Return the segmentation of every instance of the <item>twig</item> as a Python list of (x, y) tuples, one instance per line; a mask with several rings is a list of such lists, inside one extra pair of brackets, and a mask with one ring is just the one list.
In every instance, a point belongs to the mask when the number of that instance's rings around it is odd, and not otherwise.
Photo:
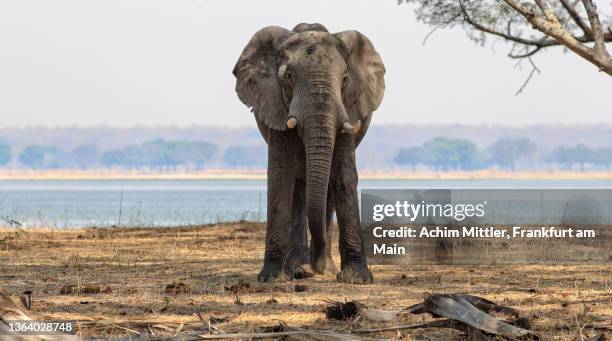
[(120, 197), (119, 214), (117, 226), (119, 227), (121, 226), (122, 208), (123, 195), (123, 191), (121, 191)]
[(528, 77), (527, 78), (515, 94), (515, 96), (518, 96), (525, 88), (529, 82), (532, 78), (536, 71), (539, 75), (541, 73), (530, 57), (528, 57), (528, 59), (532, 67), (532, 68)]
[(350, 340), (357, 340), (364, 339), (355, 335), (334, 333), (332, 332), (319, 332), (303, 330), (296, 330), (294, 331), (259, 333), (236, 333), (216, 335), (210, 335), (202, 334), (202, 331), (188, 333), (179, 335), (175, 337), (171, 337), (165, 340), (193, 340), (201, 339), (207, 340), (218, 339), (238, 339), (261, 338), (270, 338), (297, 335), (306, 335), (322, 337), (323, 339)]
[(584, 336), (582, 332), (582, 329), (579, 323), (578, 318), (576, 313), (575, 315), (575, 319), (579, 334), (580, 338), (580, 340), (584, 341)]
[(115, 324), (110, 324), (110, 326), (125, 330), (131, 332), (135, 334), (141, 334), (141, 333), (132, 329)]
[(443, 319), (445, 320), (440, 320), (423, 323), (418, 324), (402, 325), (370, 329), (361, 329), (353, 330), (353, 332), (360, 333), (372, 333), (388, 331), (401, 330), (417, 329), (432, 328), (452, 328), (451, 325), (456, 322), (449, 319)]
[(431, 30), (427, 33), (422, 42), (422, 45), (425, 45), (429, 37), (439, 29), (443, 27), (443, 25), (439, 25), (437, 26), (436, 26)]
[(538, 52), (543, 48), (539, 46), (530, 51), (526, 48), (527, 52), (526, 52), (522, 54), (517, 54), (509, 53), (508, 56), (513, 59), (518, 59), (530, 57), (537, 53)]

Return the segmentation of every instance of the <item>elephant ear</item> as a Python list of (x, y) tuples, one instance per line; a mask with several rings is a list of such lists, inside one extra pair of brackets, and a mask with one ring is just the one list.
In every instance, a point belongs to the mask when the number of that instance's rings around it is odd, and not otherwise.
[(354, 123), (359, 119), (363, 123), (369, 122), (370, 116), (381, 104), (385, 88), (384, 76), (385, 72), (385, 68), (382, 60), (369, 39), (364, 35), (356, 31), (352, 30), (336, 33), (335, 36), (342, 40), (348, 51), (348, 61), (349, 81), (343, 92), (343, 101), (351, 122)]
[(236, 91), (240, 100), (254, 113), (257, 121), (262, 123), (271, 128), (279, 130), (285, 130), (288, 115), (288, 111), (283, 101), (282, 91), (277, 79), (277, 69), (276, 58), (280, 46), (293, 32), (277, 26), (270, 26), (257, 31), (242, 52), (233, 70), (233, 74), (236, 78)]

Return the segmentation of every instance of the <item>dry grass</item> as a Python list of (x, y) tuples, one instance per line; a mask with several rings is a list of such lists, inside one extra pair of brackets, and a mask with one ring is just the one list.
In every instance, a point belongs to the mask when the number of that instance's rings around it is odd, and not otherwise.
[[(469, 266), (381, 265), (372, 267), (376, 283), (369, 285), (337, 284), (331, 274), (300, 281), (280, 280), (271, 284), (259, 284), (254, 281), (262, 262), (264, 226), (246, 223), (187, 228), (112, 228), (65, 230), (30, 229), (26, 230), (0, 229), (0, 286), (14, 293), (30, 290), (34, 291), (32, 313), (50, 319), (72, 319), (91, 322), (82, 325), (83, 335), (125, 335), (134, 332), (151, 332), (168, 335), (175, 334), (177, 329), (209, 328), (207, 322), (200, 322), (199, 314), (206, 321), (208, 316), (229, 317), (228, 321), (217, 326), (227, 332), (249, 332), (277, 324), (280, 319), (291, 326), (313, 329), (332, 329), (346, 332), (353, 328), (383, 326), (363, 321), (355, 323), (325, 320), (323, 309), (326, 300), (357, 300), (374, 307), (401, 308), (420, 302), (425, 292), (459, 292), (476, 294), (518, 309), (531, 318), (535, 329), (546, 340), (573, 340), (578, 336), (595, 334), (593, 326), (612, 328), (612, 265), (578, 265), (556, 266), (523, 265), (503, 266)], [(93, 284), (105, 288), (109, 285), (113, 293), (61, 295), (60, 290), (67, 285), (85, 286)], [(189, 292), (180, 287), (177, 294), (165, 294), (165, 287), (172, 283), (185, 283)], [(422, 322), (424, 316), (406, 316), (396, 323)], [(415, 330), (403, 334), (414, 335), (435, 331)], [(307, 286), (303, 292), (294, 292), (297, 283)], [(451, 331), (437, 330), (448, 339), (452, 339)]]

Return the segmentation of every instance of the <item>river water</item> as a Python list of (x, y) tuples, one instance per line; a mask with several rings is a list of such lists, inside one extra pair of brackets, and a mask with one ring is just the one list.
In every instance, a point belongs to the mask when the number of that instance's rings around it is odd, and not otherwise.
[[(18, 222), (22, 227), (50, 227), (65, 228), (95, 226), (163, 226), (194, 225), (239, 220), (264, 221), (266, 216), (266, 180), (0, 180), (0, 226), (16, 226)], [(612, 181), (608, 180), (360, 180), (359, 189), (394, 188), (588, 188), (612, 188)]]

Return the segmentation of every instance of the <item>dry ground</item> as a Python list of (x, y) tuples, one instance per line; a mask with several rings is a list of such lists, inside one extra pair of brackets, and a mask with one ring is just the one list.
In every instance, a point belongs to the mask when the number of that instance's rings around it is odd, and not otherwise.
[[(262, 262), (264, 230), (262, 225), (242, 223), (188, 228), (109, 228), (66, 230), (0, 229), (0, 286), (14, 293), (31, 290), (33, 294), (32, 314), (49, 319), (72, 319), (86, 322), (81, 326), (83, 335), (127, 335), (138, 332), (172, 335), (179, 329), (208, 328), (207, 317), (227, 317), (228, 321), (216, 325), (225, 332), (249, 332), (276, 325), (282, 320), (289, 326), (350, 332), (352, 328), (384, 326), (361, 320), (353, 323), (326, 320), (323, 310), (327, 300), (356, 300), (377, 308), (402, 308), (420, 302), (425, 292), (449, 293), (458, 292), (475, 294), (518, 309), (531, 319), (535, 330), (546, 340), (575, 340), (595, 333), (594, 327), (612, 333), (612, 265), (576, 265), (466, 266), (386, 265), (372, 266), (376, 283), (369, 285), (336, 284), (332, 274), (299, 281), (280, 280), (271, 284), (257, 284), (255, 279)], [(59, 294), (62, 288), (69, 284), (82, 288), (93, 283), (103, 288), (110, 287), (113, 293), (87, 294)], [(451, 341), (453, 332), (445, 330), (402, 331), (402, 335), (437, 334)], [(169, 283), (185, 283), (189, 293), (167, 294), (165, 288)], [(408, 315), (393, 324), (418, 323), (430, 317)], [(296, 284), (305, 285), (305, 292), (294, 292)], [(373, 336), (395, 336), (395, 332)]]

